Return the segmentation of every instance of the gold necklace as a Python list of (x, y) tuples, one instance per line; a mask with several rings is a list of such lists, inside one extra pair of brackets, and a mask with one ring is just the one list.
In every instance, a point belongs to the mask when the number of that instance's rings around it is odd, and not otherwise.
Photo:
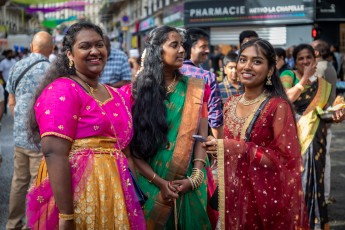
[[(94, 96), (94, 92), (97, 92), (99, 90), (97, 89), (96, 89), (90, 86), (87, 82), (82, 79), (83, 78), (77, 77), (80, 79), (88, 86), (90, 90), (89, 94), (92, 96)], [(98, 84), (97, 85), (98, 87)]]
[(260, 101), (265, 97), (266, 97), (265, 91), (263, 91), (259, 96), (251, 100), (246, 100), (244, 96), (245, 93), (242, 95), (239, 101), (239, 102), (245, 106), (253, 105), (254, 104)]
[(176, 83), (175, 85), (176, 79), (176, 73), (173, 80), (168, 86), (165, 87), (167, 96), (168, 94), (173, 92), (175, 89)]

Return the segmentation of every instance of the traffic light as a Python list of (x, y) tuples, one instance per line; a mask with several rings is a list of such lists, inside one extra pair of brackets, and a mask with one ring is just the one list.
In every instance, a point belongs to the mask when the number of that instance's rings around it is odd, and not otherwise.
[(320, 29), (317, 27), (313, 27), (312, 30), (311, 34), (313, 39), (315, 40), (319, 38), (320, 36)]

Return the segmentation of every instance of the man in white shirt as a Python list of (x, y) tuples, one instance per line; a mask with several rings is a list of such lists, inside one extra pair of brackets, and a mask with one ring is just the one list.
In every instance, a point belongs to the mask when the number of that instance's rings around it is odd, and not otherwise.
[[(12, 50), (9, 49), (4, 51), (3, 54), (5, 57), (0, 63), (0, 80), (4, 81), (3, 82), (3, 87), (5, 87), (8, 80), (9, 74), (9, 72), (11, 68), (16, 62), (15, 58), (14, 60), (14, 55)], [(7, 111), (7, 107), (6, 106), (8, 99), (8, 95), (7, 91), (4, 91), (5, 107), (4, 113), (8, 112)]]

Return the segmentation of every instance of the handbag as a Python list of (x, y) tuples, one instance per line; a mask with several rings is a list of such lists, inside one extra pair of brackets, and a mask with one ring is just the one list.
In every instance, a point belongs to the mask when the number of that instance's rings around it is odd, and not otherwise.
[[(269, 101), (270, 97), (267, 97), (260, 105), (256, 112), (255, 113), (252, 120), (250, 122), (245, 134), (245, 142), (248, 142), (250, 139), (250, 135), (252, 131), (254, 125), (261, 112), (263, 108), (266, 104)], [(219, 206), (219, 198), (218, 185), (215, 191), (209, 201), (209, 203), (212, 209), (217, 210), (219, 209), (218, 204)]]
[(139, 202), (141, 206), (143, 206), (147, 200), (148, 198), (141, 189), (132, 172), (128, 167), (128, 169), (129, 171), (132, 179), (135, 192)]

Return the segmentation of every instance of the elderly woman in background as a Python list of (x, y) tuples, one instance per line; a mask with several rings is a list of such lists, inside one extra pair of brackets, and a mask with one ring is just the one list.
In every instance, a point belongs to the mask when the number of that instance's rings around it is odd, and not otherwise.
[[(324, 175), (325, 165), (327, 129), (325, 120), (321, 119), (317, 112), (318, 108), (323, 109), (328, 108), (331, 91), (331, 84), (321, 77), (315, 77), (316, 66), (316, 62), (314, 50), (309, 44), (300, 44), (293, 50), (293, 56), (296, 70), (287, 70), (281, 73), (280, 77), (290, 101), (293, 103), (296, 114), (299, 141), (301, 145), (301, 152), (303, 159), (303, 186), (310, 224), (311, 229), (317, 228), (324, 229), (329, 229), (327, 209), (324, 194)], [(341, 122), (344, 118), (344, 110), (335, 111), (333, 118), (333, 122)]]

